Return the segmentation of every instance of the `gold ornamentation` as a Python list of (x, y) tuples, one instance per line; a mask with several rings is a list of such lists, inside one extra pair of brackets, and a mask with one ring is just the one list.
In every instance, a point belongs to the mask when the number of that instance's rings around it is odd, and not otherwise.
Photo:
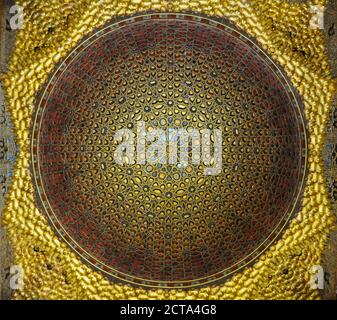
[[(87, 299), (101, 298), (114, 299), (182, 298), (201, 299), (296, 299), (319, 298), (318, 291), (311, 289), (309, 283), (312, 276), (309, 269), (314, 265), (319, 265), (328, 234), (335, 227), (335, 218), (330, 209), (321, 156), (324, 133), (336, 84), (330, 76), (330, 69), (324, 53), (323, 37), (319, 30), (310, 29), (309, 24), (311, 17), (309, 5), (282, 1), (249, 1), (246, 6), (240, 6), (238, 1), (104, 1), (98, 3), (82, 0), (78, 1), (71, 6), (70, 2), (58, 0), (50, 4), (33, 1), (16, 1), (25, 8), (27, 18), (23, 29), (18, 33), (16, 45), (4, 82), (20, 151), (5, 212), (5, 221), (15, 249), (15, 262), (23, 266), (25, 273), (25, 286), (23, 290), (16, 292), (16, 298)], [(145, 289), (112, 283), (82, 263), (68, 247), (57, 239), (44, 217), (36, 206), (33, 186), (29, 170), (30, 146), (30, 128), (35, 96), (38, 90), (58, 61), (67, 54), (84, 35), (101, 26), (111, 17), (139, 12), (145, 10), (178, 11), (193, 10), (197, 12), (217, 16), (226, 16), (252, 36), (283, 66), (300, 93), (304, 102), (310, 140), (309, 145), (309, 172), (300, 213), (294, 218), (280, 240), (261, 256), (255, 264), (222, 284), (193, 290), (169, 289)], [(326, 1), (317, 1), (316, 4), (324, 5)]]

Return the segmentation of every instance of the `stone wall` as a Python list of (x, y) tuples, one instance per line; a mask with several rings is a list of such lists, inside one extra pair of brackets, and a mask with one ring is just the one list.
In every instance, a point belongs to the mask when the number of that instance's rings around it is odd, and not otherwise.
[[(6, 230), (1, 221), (3, 209), (6, 201), (6, 195), (10, 187), (12, 169), (14, 165), (17, 152), (14, 135), (9, 114), (6, 107), (5, 98), (0, 80), (0, 300), (6, 299), (10, 299), (11, 295), (9, 285), (10, 267), (12, 263), (12, 249), (6, 237)], [(10, 56), (10, 52), (14, 42), (15, 32), (8, 28), (8, 20), (6, 15), (9, 11), (9, 7), (14, 3), (6, 0), (0, 2), (0, 74), (3, 74), (6, 70), (7, 63)]]

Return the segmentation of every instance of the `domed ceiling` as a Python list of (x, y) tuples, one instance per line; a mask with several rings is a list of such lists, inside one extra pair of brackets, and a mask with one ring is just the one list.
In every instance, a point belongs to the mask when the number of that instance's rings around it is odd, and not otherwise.
[[(86, 38), (54, 70), (39, 96), (33, 127), (31, 148), (34, 179), (38, 201), (57, 233), (85, 261), (113, 279), (150, 287), (195, 287), (217, 282), (251, 263), (274, 242), (298, 208), (306, 172), (307, 148), (305, 122), (300, 99), (282, 70), (252, 39), (226, 21), (219, 22), (191, 15), (169, 14), (152, 14), (109, 23)], [(132, 137), (135, 157), (139, 151), (140, 123), (144, 126), (144, 147), (148, 149), (153, 142), (146, 138), (153, 131), (160, 132), (159, 140), (167, 142), (164, 147), (167, 152), (173, 130), (209, 130), (211, 151), (208, 166), (214, 166), (216, 149), (221, 151), (219, 171), (207, 175), (207, 161), (193, 161), (193, 146), (201, 145), (201, 136), (188, 144), (187, 153), (189, 161), (185, 163), (146, 159), (119, 163), (114, 156), (118, 148), (116, 133), (126, 129)], [(216, 142), (215, 132), (220, 132), (218, 147), (212, 147)]]

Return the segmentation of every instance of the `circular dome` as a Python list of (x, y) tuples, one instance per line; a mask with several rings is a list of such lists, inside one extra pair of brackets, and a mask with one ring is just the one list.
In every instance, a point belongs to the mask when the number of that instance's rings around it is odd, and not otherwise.
[[(144, 286), (169, 288), (201, 286), (219, 281), (253, 261), (273, 243), (295, 211), (300, 198), (306, 167), (306, 136), (300, 101), (285, 75), (266, 53), (244, 34), (226, 22), (219, 23), (199, 16), (174, 14), (152, 14), (128, 19), (108, 25), (88, 37), (57, 66), (41, 92), (33, 125), (32, 152), (33, 175), (39, 202), (56, 231), (82, 259), (113, 278)], [(151, 148), (152, 142), (145, 137), (155, 130), (160, 131), (165, 141), (169, 141), (172, 130), (210, 130), (209, 161), (172, 164), (168, 161), (151, 161), (147, 158), (140, 161), (119, 163), (114, 156), (120, 143), (116, 138), (116, 132), (129, 132), (133, 139), (132, 147), (137, 157), (140, 123), (144, 125), (145, 148)], [(221, 149), (221, 168), (213, 174), (207, 174), (207, 168), (215, 164), (215, 153)], [(189, 159), (193, 158), (193, 146), (189, 141), (188, 148)], [(215, 131), (220, 132), (220, 144), (216, 147)]]

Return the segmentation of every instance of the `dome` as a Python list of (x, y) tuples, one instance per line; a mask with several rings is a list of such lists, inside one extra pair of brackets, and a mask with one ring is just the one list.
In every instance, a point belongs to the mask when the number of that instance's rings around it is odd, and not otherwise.
[[(150, 287), (189, 287), (207, 285), (217, 282), (252, 262), (276, 240), (297, 209), (304, 181), (307, 157), (305, 123), (300, 99), (283, 71), (252, 39), (227, 22), (186, 14), (151, 14), (109, 23), (86, 38), (57, 66), (41, 91), (33, 124), (32, 158), (34, 181), (39, 202), (56, 232), (81, 258), (113, 279)], [(187, 145), (186, 161), (171, 162), (170, 145), (173, 132), (185, 132), (191, 137)], [(123, 139), (116, 139), (118, 132), (127, 133), (134, 154), (118, 164), (115, 155)], [(154, 141), (147, 139), (154, 131), (166, 155), (152, 159), (149, 155)], [(144, 158), (140, 159), (140, 134), (143, 134)], [(179, 140), (177, 144), (177, 155), (182, 155)], [(209, 132), (208, 140), (202, 140), (203, 132)], [(203, 156), (207, 145), (210, 156)], [(210, 175), (207, 169), (219, 168)], [(190, 134), (196, 132), (195, 144)]]

